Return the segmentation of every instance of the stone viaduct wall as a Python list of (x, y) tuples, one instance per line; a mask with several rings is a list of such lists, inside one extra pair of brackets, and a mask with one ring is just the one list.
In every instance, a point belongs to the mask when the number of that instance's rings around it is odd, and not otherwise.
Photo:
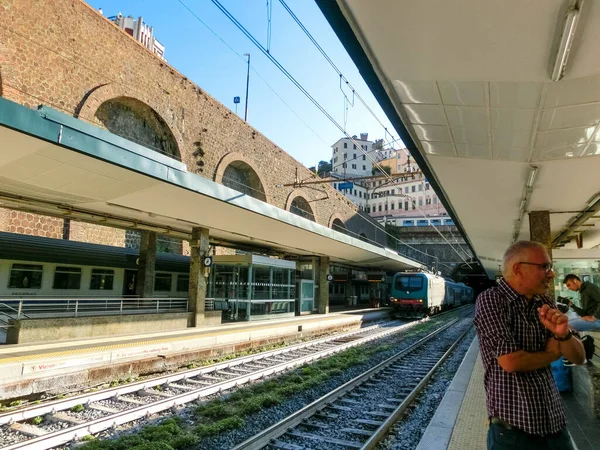
[[(298, 210), (298, 205), (308, 206), (315, 221), (330, 228), (336, 217), (357, 235), (363, 235), (385, 246), (385, 235), (377, 231), (374, 222), (360, 219), (355, 206), (329, 185), (324, 184), (317, 189), (294, 189), (275, 185), (294, 181), (296, 168), (300, 179), (309, 179), (312, 175), (305, 167), (172, 67), (157, 57), (81, 0), (3, 0), (0, 4), (0, 95), (31, 108), (44, 104), (183, 161), (192, 172), (264, 200), (281, 208)], [(64, 220), (0, 209), (0, 230), (63, 238)], [(71, 222), (68, 226), (68, 237), (76, 240), (123, 246), (136, 240), (124, 231), (100, 226)], [(176, 251), (186, 251), (186, 246), (179, 244)]]

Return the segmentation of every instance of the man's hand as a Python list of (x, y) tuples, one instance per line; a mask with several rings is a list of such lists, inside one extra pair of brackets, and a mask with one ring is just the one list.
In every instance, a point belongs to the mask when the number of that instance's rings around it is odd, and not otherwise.
[(593, 322), (595, 322), (595, 320), (596, 320), (594, 316), (584, 316), (580, 318), (584, 320), (586, 321)]
[(568, 317), (562, 313), (557, 309), (553, 309), (545, 304), (540, 308), (538, 308), (538, 314), (542, 324), (557, 337), (562, 338), (567, 335), (569, 330), (568, 325)]

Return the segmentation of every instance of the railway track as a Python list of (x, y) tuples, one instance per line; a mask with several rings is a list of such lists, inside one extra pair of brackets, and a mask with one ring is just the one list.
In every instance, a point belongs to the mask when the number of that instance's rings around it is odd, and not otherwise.
[(213, 365), (166, 375), (99, 391), (86, 393), (63, 399), (30, 406), (6, 413), (0, 414), (0, 447), (7, 450), (26, 449), (42, 450), (56, 447), (108, 429), (183, 405), (292, 368), (339, 352), (351, 347), (407, 330), (420, 322), (415, 322), (398, 326), (383, 324), (255, 355), (239, 358)]
[(303, 450), (312, 448), (343, 449), (372, 449), (382, 440), (388, 431), (397, 421), (427, 384), (437, 369), (441, 365), (471, 328), (471, 321), (458, 318), (431, 333), (409, 347), (329, 393), (307, 406), (240, 444), (233, 450), (248, 450), (253, 449)]

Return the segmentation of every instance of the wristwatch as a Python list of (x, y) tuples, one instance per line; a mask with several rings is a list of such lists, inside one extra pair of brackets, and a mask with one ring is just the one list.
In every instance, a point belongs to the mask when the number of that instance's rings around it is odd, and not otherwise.
[(555, 335), (553, 335), (554, 339), (555, 339), (560, 342), (563, 342), (569, 340), (572, 336), (573, 334), (571, 329), (569, 329), (567, 335), (561, 338)]

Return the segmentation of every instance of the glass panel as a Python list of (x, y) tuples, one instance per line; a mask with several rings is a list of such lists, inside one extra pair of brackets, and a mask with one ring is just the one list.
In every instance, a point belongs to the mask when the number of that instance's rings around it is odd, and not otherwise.
[(90, 284), (90, 290), (113, 290), (114, 274), (114, 270), (106, 269), (92, 269), (91, 279)]
[(396, 278), (395, 289), (400, 290), (412, 292), (422, 289), (423, 285), (422, 277), (416, 276), (406, 275), (408, 276), (399, 276)]
[(172, 274), (168, 273), (156, 273), (155, 276), (154, 291), (159, 292), (166, 292), (171, 291), (171, 286)]
[(301, 303), (300, 307), (302, 312), (311, 312), (313, 308), (314, 300), (314, 282), (309, 280), (301, 280)]
[(80, 289), (81, 273), (81, 268), (62, 266), (57, 266), (55, 272), (53, 285), (53, 289)]
[(177, 292), (185, 292), (189, 291), (189, 274), (185, 275), (181, 274), (177, 274), (177, 286), (176, 288)]
[(262, 266), (253, 266), (253, 278), (252, 287), (253, 289), (251, 298), (257, 300), (270, 299), (271, 268)]
[(35, 289), (40, 289), (42, 279), (43, 265), (13, 264), (11, 270), (8, 288)]
[(272, 299), (287, 299), (294, 298), (290, 294), (291, 285), (289, 281), (289, 274), (290, 270), (288, 269), (274, 267), (272, 270), (273, 275), (272, 288)]

